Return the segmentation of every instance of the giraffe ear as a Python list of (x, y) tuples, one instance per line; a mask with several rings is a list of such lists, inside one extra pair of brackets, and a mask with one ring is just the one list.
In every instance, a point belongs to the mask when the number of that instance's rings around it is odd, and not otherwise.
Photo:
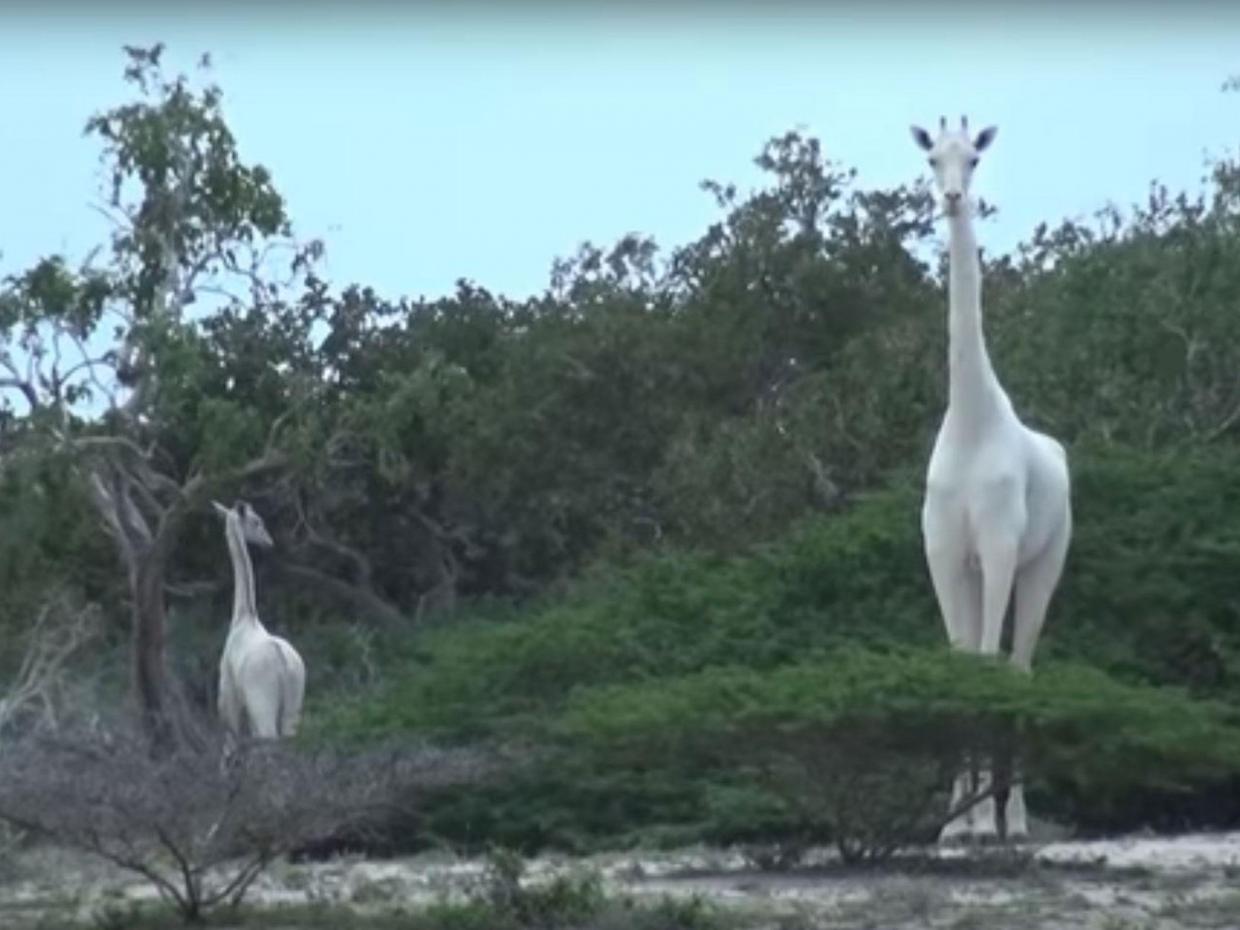
[(914, 125), (909, 128), (916, 143), (922, 148), (928, 151), (933, 148), (933, 142), (927, 131), (920, 127)]
[(974, 142), (974, 149), (979, 152), (983, 150), (989, 146), (997, 133), (997, 127), (991, 126), (981, 130)]
[(213, 507), (218, 514), (226, 517), (230, 510), (215, 500), (211, 501)]

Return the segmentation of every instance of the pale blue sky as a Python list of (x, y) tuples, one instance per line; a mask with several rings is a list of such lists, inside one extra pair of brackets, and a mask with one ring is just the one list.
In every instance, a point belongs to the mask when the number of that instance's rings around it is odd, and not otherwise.
[(616, 5), (444, 5), (227, 4), (193, 4), (180, 16), (158, 11), (176, 4), (83, 7), (49, 1), (46, 13), (0, 11), (0, 86), (5, 87), (0, 172), (0, 271), (11, 272), (54, 250), (79, 258), (106, 233), (87, 205), (96, 190), (97, 147), (80, 132), (91, 112), (127, 100), (120, 45), (166, 41), (169, 61), (189, 68), (203, 50), (213, 54), (227, 114), (246, 157), (270, 167), (302, 234), (327, 240), (329, 277), (336, 283), (363, 282), (386, 294), (439, 295), (462, 276), (516, 297), (543, 289), (553, 257), (571, 253), (584, 238), (607, 244), (630, 230), (653, 234), (665, 248), (697, 236), (717, 214), (697, 183), (707, 176), (748, 187), (759, 179), (751, 159), (769, 136), (797, 126), (821, 138), (830, 157), (859, 169), (863, 185), (893, 185), (922, 175), (925, 162), (906, 132), (910, 120), (932, 127), (941, 113), (999, 125), (998, 136), (975, 180), (975, 189), (1002, 211), (982, 236), (989, 250), (1009, 249), (1040, 221), (1086, 215), (1107, 202), (1143, 199), (1150, 179), (1196, 189), (1208, 154), (1229, 151), (1240, 134), (1240, 95), (1220, 93), (1221, 81), (1240, 68), (1240, 14), (1222, 4), (1151, 7), (1023, 7), (944, 4), (791, 5), (673, 4), (635, 15)]

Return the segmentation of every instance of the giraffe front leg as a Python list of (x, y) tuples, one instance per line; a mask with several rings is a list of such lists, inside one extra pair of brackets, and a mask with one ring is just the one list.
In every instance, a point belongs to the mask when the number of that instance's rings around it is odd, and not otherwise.
[(1006, 838), (1011, 841), (1022, 842), (1028, 840), (1029, 832), (1027, 814), (1023, 793), (1023, 782), (1018, 772), (1014, 770), (1011, 782), (1009, 796), (1005, 810), (1006, 830)]
[[(992, 658), (999, 654), (1004, 622), (1011, 599), (1013, 583), (1016, 573), (1019, 535), (1011, 530), (1020, 524), (1016, 519), (999, 519), (994, 515), (1002, 511), (993, 511), (990, 515), (989, 531), (980, 536), (979, 551), (983, 580), (982, 628), (980, 653)], [(994, 783), (994, 758), (988, 758), (983, 765), (979, 777), (978, 789), (988, 794), (977, 806), (974, 821), (973, 836), (983, 842), (998, 841), (997, 807), (993, 795)]]
[[(1024, 674), (1031, 674), (1033, 657), (1045, 620), (1048, 607), (1062, 574), (1072, 530), (1071, 511), (1065, 506), (1063, 516), (1046, 548), (1032, 561), (1019, 570), (1015, 584), (1013, 642), (1011, 660), (1014, 667)], [(1011, 788), (1006, 810), (1007, 837), (1021, 842), (1028, 838), (1028, 818), (1023, 792), (1023, 782), (1018, 764), (1012, 765)]]
[(927, 500), (923, 510), (924, 551), (933, 588), (951, 646), (955, 649), (967, 652), (978, 652), (982, 631), (982, 597), (981, 576), (972, 563), (971, 553), (960, 530), (961, 519), (952, 507)]
[[(946, 823), (940, 831), (939, 842), (946, 845), (962, 842), (972, 836), (974, 807), (972, 806)], [(968, 765), (956, 776), (949, 805), (949, 812), (958, 808), (966, 798), (970, 796), (974, 789), (974, 773), (971, 765)]]
[(999, 838), (996, 803), (993, 794), (993, 773), (987, 764), (979, 768), (977, 779), (977, 790), (987, 794), (975, 805), (972, 826), (972, 835), (975, 840), (984, 843), (997, 842)]
[(1015, 537), (1000, 537), (986, 540), (981, 547), (980, 559), (983, 578), (981, 642), (979, 650), (982, 655), (994, 657), (999, 654), (1005, 618), (1010, 604), (1017, 565), (1018, 543)]

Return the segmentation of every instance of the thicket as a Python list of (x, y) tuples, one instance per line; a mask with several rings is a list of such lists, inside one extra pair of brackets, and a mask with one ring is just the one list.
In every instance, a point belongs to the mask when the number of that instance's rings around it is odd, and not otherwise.
[[(645, 555), (580, 580), (573, 590), (519, 619), (450, 624), (425, 635), (416, 654), (403, 654), (386, 686), (312, 715), (316, 738), (364, 743), (413, 732), (445, 740), (555, 741), (564, 714), (603, 687), (645, 688), (720, 668), (744, 668), (762, 676), (814, 661), (841, 672), (856, 658), (918, 646), (933, 658), (944, 637), (927, 585), (917, 526), (917, 487), (904, 482), (855, 504), (842, 515), (811, 520), (746, 557), (668, 552)], [(1046, 682), (1042, 700), (1052, 700), (1055, 663), (1076, 663), (1100, 673), (1078, 687), (1097, 687), (1100, 702), (1126, 694), (1096, 738), (1101, 768), (1115, 767), (1115, 780), (1074, 781), (1066, 766), (1047, 766), (1035, 781), (1035, 801), (1045, 813), (1094, 827), (1178, 826), (1201, 821), (1205, 798), (1191, 814), (1179, 786), (1162, 786), (1144, 760), (1103, 749), (1105, 733), (1117, 730), (1157, 739), (1135, 711), (1144, 700), (1161, 707), (1161, 688), (1175, 688), (1188, 698), (1236, 703), (1238, 628), (1220, 608), (1219, 592), (1227, 590), (1237, 557), (1235, 511), (1223, 505), (1240, 487), (1227, 455), (1203, 450), (1180, 457), (1128, 452), (1085, 455), (1076, 465), (1078, 494), (1095, 505), (1079, 508), (1075, 552), (1045, 634), (1034, 682)], [(757, 838), (776, 821), (767, 802), (718, 786), (711, 815), (703, 814), (700, 778), (679, 769), (661, 771), (654, 755), (633, 769), (557, 757), (504, 789), (446, 803), (436, 823), (453, 840), (471, 840), (497, 828), (506, 842), (592, 844), (625, 831), (642, 840), (657, 835), (656, 823), (677, 838)], [(1224, 769), (1208, 777), (1185, 766), (1186, 782), (1211, 786), (1216, 824), (1237, 816)], [(1123, 778), (1133, 771), (1149, 775), (1145, 793)], [(707, 725), (704, 708), (695, 708), (684, 726)], [(1061, 713), (1086, 713), (1065, 691)], [(951, 738), (928, 726), (920, 730), (951, 748)], [(1166, 752), (1180, 751), (1170, 730)], [(915, 674), (907, 683), (910, 695), (919, 687)]]
[[(762, 671), (741, 667), (716, 668), (684, 677), (590, 691), (571, 704), (564, 723), (564, 736), (598, 757), (600, 766), (623, 764), (648, 771), (667, 766), (695, 776), (684, 780), (698, 789), (709, 827), (745, 831), (760, 839), (778, 835), (797, 844), (835, 842), (845, 860), (883, 859), (902, 846), (932, 841), (948, 818), (946, 786), (969, 754), (1000, 758), (1007, 749), (1035, 787), (1051, 779), (1059, 790), (1097, 805), (1136, 787), (1182, 788), (1231, 774), (1240, 762), (1240, 735), (1229, 705), (1191, 700), (1173, 691), (1124, 685), (1087, 666), (1050, 663), (1034, 678), (1013, 673), (1009, 667), (935, 650), (844, 648), (826, 659)], [(730, 790), (732, 806), (742, 801), (776, 816), (761, 833), (724, 803)]]
[[(426, 633), (419, 653), (400, 658), (406, 671), (366, 700), (317, 715), (318, 725), (335, 739), (383, 738), (409, 729), (453, 738), (502, 734), (525, 721), (533, 727), (563, 706), (576, 688), (690, 673), (712, 666), (742, 664), (761, 669), (828, 654), (845, 645), (939, 644), (945, 638), (927, 580), (918, 524), (919, 489), (908, 479), (861, 499), (841, 515), (808, 520), (745, 556), (662, 550), (598, 569), (543, 606), (531, 606), (520, 620), (457, 622)], [(1131, 683), (1181, 686), (1200, 696), (1240, 698), (1238, 606), (1227, 594), (1240, 550), (1240, 479), (1229, 451), (1204, 449), (1177, 454), (1100, 450), (1073, 459), (1078, 508), (1072, 555), (1038, 657), (1081, 661)]]
[(218, 728), (202, 729), (198, 746), (182, 745), (167, 754), (152, 759), (148, 744), (132, 725), (72, 726), (59, 734), (41, 732), (5, 742), (0, 793), (0, 819), (39, 838), (98, 856), (147, 880), (186, 922), (199, 922), (213, 909), (238, 906), (254, 881), (274, 859), (310, 843), (348, 831), (358, 833), (406, 809), (424, 786), (478, 779), (485, 771), (485, 760), (431, 750), (346, 755), (324, 751), (309, 753), (277, 745), (247, 745), (226, 759)]
[[(4, 278), (0, 311), (0, 631), (22, 632), (52, 589), (100, 608), (106, 645), (96, 653), (100, 693), (116, 701), (125, 659), (148, 723), (181, 698), (209, 707), (228, 604), (228, 558), (206, 500), (243, 493), (263, 514), (277, 547), (256, 557), (260, 605), (267, 626), (294, 639), (310, 665), (307, 735), (337, 744), (409, 738), (528, 743), (533, 762), (502, 785), (446, 794), (430, 814), (434, 833), (462, 841), (577, 844), (622, 836), (784, 836), (792, 822), (773, 794), (651, 760), (605, 766), (564, 734), (588, 705), (603, 732), (601, 688), (658, 707), (671, 687), (725, 701), (720, 669), (766, 683), (920, 647), (907, 687), (939, 660), (943, 635), (925, 571), (917, 526), (921, 471), (943, 405), (946, 295), (932, 199), (924, 182), (875, 191), (798, 131), (768, 140), (756, 159), (766, 181), (752, 192), (708, 180), (719, 218), (695, 240), (668, 250), (637, 233), (554, 262), (545, 293), (517, 301), (463, 280), (453, 295), (412, 301), (322, 277), (322, 243), (298, 239), (272, 173), (246, 161), (215, 86), (165, 72), (159, 49), (126, 51), (133, 100), (89, 119), (109, 183), (100, 196), (118, 227), (87, 267), (52, 256)], [(1199, 198), (1153, 187), (1132, 209), (1039, 229), (1012, 255), (984, 256), (987, 329), (995, 364), (1023, 416), (1070, 446), (1077, 531), (1030, 685), (1003, 684), (1029, 715), (1054, 702), (1043, 680), (1113, 697), (1127, 717), (1109, 718), (1119, 773), (1160, 769), (1144, 757), (1178, 761), (1195, 784), (1223, 784), (1231, 726), (1210, 701), (1236, 702), (1240, 627), (1232, 578), (1240, 551), (1240, 479), (1232, 465), (1240, 421), (1240, 166), (1223, 157)], [(1174, 806), (1169, 787), (1074, 782), (1067, 767), (1048, 762), (1038, 776), (1044, 810), (1093, 825), (1167, 824), (1172, 809), (1197, 822), (1235, 817), (1234, 805), (1207, 814)], [(1148, 727), (1147, 713), (1199, 715), (1208, 740)], [(1057, 709), (1085, 726), (1094, 711), (1070, 692)], [(1063, 661), (1094, 670), (1056, 679)], [(1049, 736), (1027, 751), (1053, 760)], [(91, 364), (63, 363), (76, 347)]]

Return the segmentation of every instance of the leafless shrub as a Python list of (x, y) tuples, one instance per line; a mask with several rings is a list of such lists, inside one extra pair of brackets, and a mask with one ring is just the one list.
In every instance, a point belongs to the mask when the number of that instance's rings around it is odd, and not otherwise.
[(416, 750), (355, 753), (305, 750), (290, 743), (248, 742), (224, 761), (222, 735), (153, 755), (146, 735), (131, 727), (31, 734), (8, 746), (0, 759), (0, 818), (59, 843), (88, 851), (147, 878), (187, 920), (198, 920), (210, 907), (238, 904), (255, 878), (276, 856), (343, 830), (358, 830), (394, 815), (410, 815), (404, 808), (422, 790), (471, 780), (485, 769), (476, 754), (424, 747)]
[[(46, 597), (29, 629), (25, 632), (21, 662), (0, 693), (0, 740), (6, 741), (18, 732), (53, 731), (59, 727), (68, 707), (73, 704), (70, 694), (80, 689), (81, 682), (74, 679), (71, 663), (75, 655), (99, 634), (101, 628), (99, 611), (95, 605), (82, 605), (65, 590), (55, 590)], [(9, 824), (0, 822), (0, 861), (8, 863), (10, 854), (22, 841), (22, 832)]]
[(100, 633), (100, 613), (95, 605), (80, 606), (67, 592), (57, 591), (45, 600), (26, 636), (27, 640), (22, 660), (15, 675), (0, 698), (0, 733), (6, 733), (14, 728), (55, 730), (59, 726), (65, 702), (62, 696), (73, 684), (67, 680), (68, 665), (72, 657)]

